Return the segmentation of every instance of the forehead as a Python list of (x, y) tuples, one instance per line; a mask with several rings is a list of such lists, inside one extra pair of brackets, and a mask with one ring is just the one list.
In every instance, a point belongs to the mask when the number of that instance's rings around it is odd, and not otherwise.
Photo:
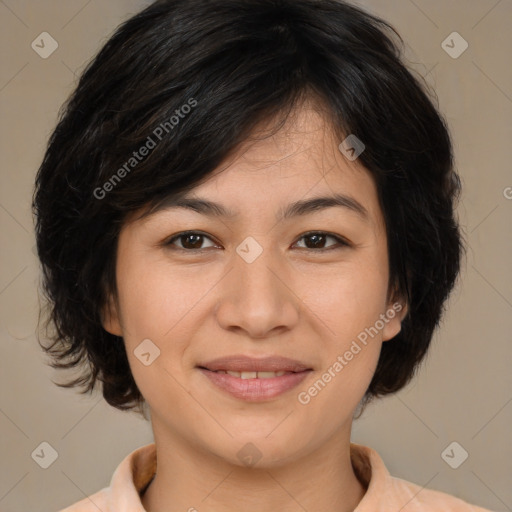
[(307, 198), (333, 196), (343, 196), (350, 202), (361, 205), (371, 223), (382, 224), (375, 183), (371, 175), (358, 160), (350, 161), (339, 151), (340, 136), (336, 134), (321, 107), (312, 103), (306, 103), (290, 114), (285, 124), (276, 131), (273, 119), (263, 123), (202, 182), (186, 194), (171, 194), (154, 209), (150, 217), (173, 206), (183, 198), (205, 198), (223, 206), (224, 216), (230, 216), (235, 220), (246, 215), (250, 217), (261, 216), (263, 211), (283, 217), (287, 205)]

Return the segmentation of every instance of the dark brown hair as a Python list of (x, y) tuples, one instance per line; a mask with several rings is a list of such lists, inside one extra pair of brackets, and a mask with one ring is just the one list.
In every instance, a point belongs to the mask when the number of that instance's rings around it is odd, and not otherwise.
[(447, 125), (429, 97), (428, 90), (402, 62), (403, 41), (390, 24), (341, 0), (160, 0), (122, 24), (84, 71), (77, 87), (63, 109), (37, 175), (33, 200), (38, 254), (42, 265), (43, 290), (48, 302), (47, 326), (54, 325), (50, 346), (43, 345), (55, 368), (81, 368), (80, 377), (59, 386), (84, 386), (83, 392), (91, 391), (100, 380), (105, 400), (118, 409), (129, 409), (144, 403), (130, 370), (123, 340), (103, 330), (100, 314), (109, 294), (116, 294), (115, 263), (119, 231), (129, 213), (145, 206), (156, 206), (166, 197), (192, 188), (209, 176), (261, 121), (281, 115), (282, 121), (306, 97), (315, 97), (325, 105), (340, 142), (351, 133), (366, 145), (359, 159), (375, 180), (387, 230), (391, 287), (408, 302), (408, 313), (395, 340), (383, 344), (378, 366), (363, 401), (395, 392), (407, 384), (425, 355), (442, 314), (444, 304), (456, 280), (463, 244), (453, 212), (460, 185), (453, 167), (452, 147)]

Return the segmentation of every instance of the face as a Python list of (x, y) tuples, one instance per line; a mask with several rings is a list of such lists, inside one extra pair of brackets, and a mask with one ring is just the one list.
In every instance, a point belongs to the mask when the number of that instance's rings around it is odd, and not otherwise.
[[(350, 436), (352, 417), (374, 374), (382, 343), (397, 335), (405, 308), (388, 299), (388, 265), (386, 232), (374, 182), (359, 162), (345, 159), (320, 112), (305, 104), (275, 136), (247, 143), (220, 168), (184, 198), (215, 202), (225, 211), (169, 205), (151, 216), (125, 224), (120, 235), (117, 256), (118, 301), (105, 313), (104, 328), (124, 338), (132, 374), (150, 409), (155, 433), (240, 465), (249, 442), (268, 466), (310, 454)], [(339, 202), (311, 202), (316, 198), (338, 198)], [(289, 208), (298, 201), (311, 207)]]

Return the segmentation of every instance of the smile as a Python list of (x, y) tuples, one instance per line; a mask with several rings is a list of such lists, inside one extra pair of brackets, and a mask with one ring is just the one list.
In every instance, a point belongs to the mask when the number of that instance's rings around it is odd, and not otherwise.
[(215, 371), (199, 368), (200, 372), (206, 377), (213, 388), (221, 392), (237, 399), (252, 402), (259, 402), (274, 399), (282, 395), (296, 387), (310, 374), (311, 370), (306, 370), (298, 372), (255, 372)]
[(277, 372), (271, 371), (261, 371), (257, 372), (243, 371), (244, 372), (232, 371), (219, 370), (214, 373), (224, 374), (228, 374), (234, 377), (242, 379), (267, 379), (276, 377), (280, 377), (288, 373), (292, 373), (294, 372), (278, 371)]

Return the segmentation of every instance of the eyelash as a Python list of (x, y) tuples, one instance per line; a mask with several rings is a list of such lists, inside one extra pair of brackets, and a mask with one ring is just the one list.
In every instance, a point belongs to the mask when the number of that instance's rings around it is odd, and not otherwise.
[[(298, 240), (314, 235), (326, 235), (327, 237), (334, 238), (339, 244), (325, 248), (316, 249), (303, 247), (304, 248), (298, 248), (304, 250), (311, 252), (324, 252), (332, 250), (341, 249), (352, 246), (351, 244), (340, 236), (328, 232), (318, 231), (311, 231), (301, 235)], [(191, 252), (200, 253), (213, 248), (211, 247), (200, 249), (186, 249), (181, 247), (173, 246), (173, 243), (183, 237), (190, 235), (198, 235), (204, 238), (207, 238), (214, 242), (209, 236), (199, 231), (184, 231), (173, 236), (164, 243), (165, 246), (171, 246), (173, 250), (177, 250), (183, 252)]]

